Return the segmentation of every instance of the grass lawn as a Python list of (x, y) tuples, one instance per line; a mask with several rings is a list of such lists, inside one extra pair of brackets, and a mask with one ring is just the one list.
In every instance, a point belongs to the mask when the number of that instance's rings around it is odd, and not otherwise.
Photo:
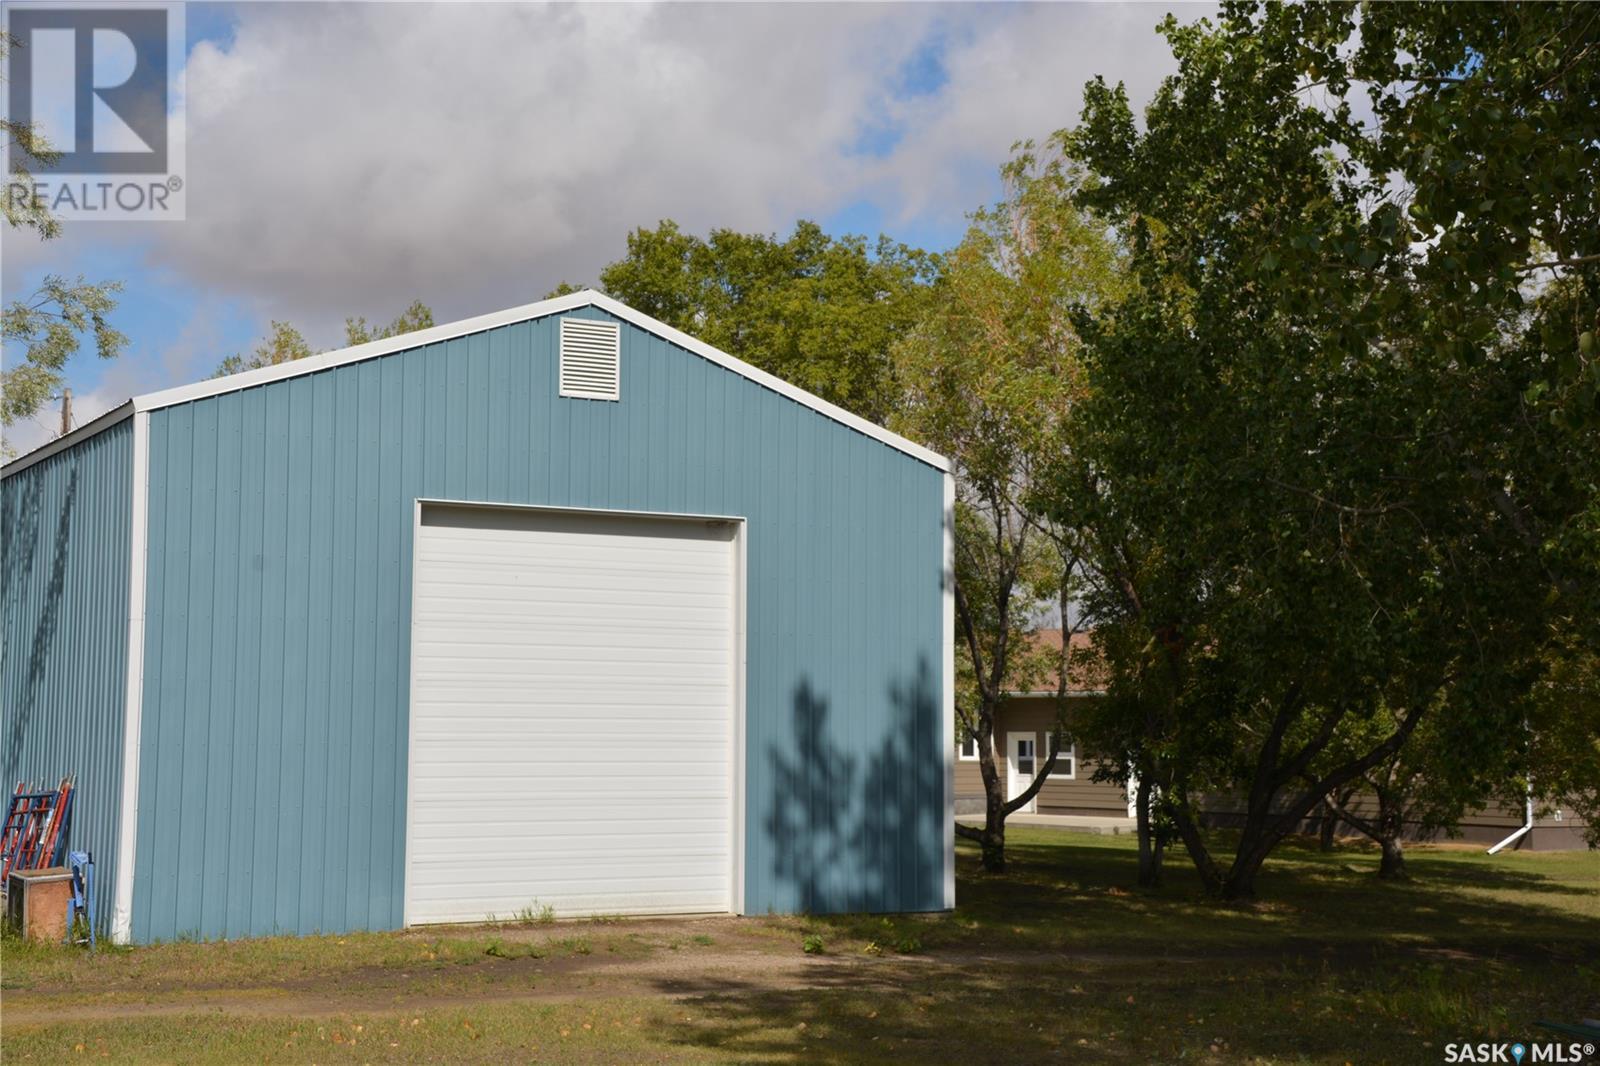
[(1415, 880), (1396, 886), (1377, 882), (1375, 852), (1351, 845), (1327, 856), (1296, 845), (1282, 850), (1260, 878), (1261, 904), (1228, 906), (1205, 901), (1180, 854), (1169, 865), (1169, 886), (1154, 894), (1133, 890), (1131, 841), (1018, 826), (1010, 832), (1012, 868), (1003, 879), (981, 876), (967, 844), (958, 848), (958, 911), (947, 915), (574, 922), (220, 943), (177, 943), (88, 954), (5, 941), (0, 959), (0, 1037), (6, 1062), (116, 1061), (163, 1062), (956, 1062), (1443, 1062), (1446, 1042), (1540, 1038), (1533, 1021), (1600, 1016), (1600, 857), (1593, 853), (1510, 854), (1490, 859), (1474, 848), (1416, 848), (1407, 859)]

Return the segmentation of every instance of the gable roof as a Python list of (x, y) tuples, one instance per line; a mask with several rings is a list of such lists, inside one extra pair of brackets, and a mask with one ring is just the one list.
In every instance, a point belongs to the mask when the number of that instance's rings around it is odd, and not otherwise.
[(583, 291), (275, 365), (137, 396), (98, 418), (6, 464), (0, 476), (10, 476), (137, 413), (164, 408), (446, 341), (496, 328), (591, 306), (763, 386), (865, 436), (869, 436), (942, 472), (950, 472), (950, 463), (941, 455), (713, 347), (595, 290)]
[[(1074, 630), (1070, 637), (1067, 668), (1068, 672), (1066, 691), (1069, 695), (1103, 695), (1106, 681), (1104, 668), (1094, 644), (1092, 631)], [(1043, 677), (1031, 678), (1020, 684), (1013, 678), (1009, 694), (1015, 696), (1055, 695), (1060, 678), (1059, 672), (1051, 666)], [(1042, 650), (1057, 655), (1062, 650), (1063, 632), (1061, 628), (1042, 628), (1027, 635), (1030, 650)]]

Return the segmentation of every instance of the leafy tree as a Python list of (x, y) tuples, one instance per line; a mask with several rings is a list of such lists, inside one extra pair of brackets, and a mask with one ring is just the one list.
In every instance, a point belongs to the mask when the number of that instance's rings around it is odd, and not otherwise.
[(431, 309), (418, 300), (413, 300), (411, 304), (386, 326), (369, 328), (364, 317), (346, 318), (346, 346), (353, 346), (433, 327), (435, 323)]
[[(947, 259), (931, 311), (896, 347), (897, 371), (905, 393), (894, 425), (952, 458), (956, 475), (956, 601), (958, 666), (957, 726), (975, 739), (986, 798), (984, 827), (958, 826), (957, 832), (980, 843), (986, 870), (1004, 869), (1005, 818), (1033, 798), (1053, 768), (1055, 753), (1049, 751), (1030, 785), (1014, 799), (995, 765), (992, 746), (996, 717), (1012, 691), (1037, 689), (1041, 679), (1052, 676), (1056, 689), (1056, 734), (1064, 734), (1071, 603), (1078, 578), (1079, 545), (1075, 530), (1052, 521), (1037, 496), (1043, 473), (1055, 463), (1064, 425), (1083, 388), (1078, 338), (1069, 318), (1074, 307), (1098, 303), (1116, 282), (1116, 257), (1104, 227), (1087, 218), (1074, 202), (1079, 177), (1057, 152), (1040, 156), (1026, 143), (1002, 171), (1006, 194), (999, 203), (975, 213), (966, 237)], [(1052, 608), (1068, 630), (1058, 650), (1035, 639), (1036, 630)]]
[[(1468, 757), (1461, 759), (1448, 731), (1455, 719), (1436, 709), (1424, 718), (1407, 743), (1364, 772), (1344, 794), (1328, 797), (1327, 803), (1337, 817), (1380, 846), (1379, 878), (1405, 879), (1404, 838), (1409, 829), (1425, 837), (1438, 833), (1452, 834), (1468, 810), (1488, 803), (1501, 779), (1508, 779), (1506, 764), (1495, 758), (1483, 764), (1474, 760), (1484, 749), (1478, 744), (1458, 750)], [(1354, 756), (1400, 726), (1394, 715), (1375, 717), (1376, 737), (1351, 728), (1340, 739), (1350, 750), (1336, 753), (1336, 758)], [(1370, 797), (1370, 805), (1360, 801)]]
[[(1102, 482), (1102, 523), (1138, 539), (1139, 606), (1104, 595), (1093, 606), (1114, 666), (1132, 693), (1163, 692), (1171, 712), (1128, 734), (1137, 751), (1162, 758), (1161, 802), (1207, 886), (1226, 897), (1249, 896), (1267, 854), (1320, 803), (1396, 756), (1431, 715), (1486, 761), (1498, 752), (1552, 630), (1592, 611), (1596, 582), (1596, 440), (1582, 430), (1592, 406), (1582, 326), (1592, 319), (1597, 228), (1571, 225), (1595, 211), (1594, 122), (1594, 16), (1573, 7), (1360, 7), (1348, 4), (1267, 7), (1232, 3), (1216, 24), (1162, 25), (1179, 65), (1136, 125), (1123, 90), (1089, 84), (1083, 122), (1069, 142), (1096, 176), (1084, 197), (1124, 232), (1137, 285), (1128, 297), (1078, 323), (1088, 344), (1079, 451)], [(1239, 792), (1246, 816), (1232, 859), (1219, 860), (1196, 818), (1201, 794)], [(1527, 157), (1509, 158), (1497, 139), (1528, 124)], [(1363, 86), (1374, 117), (1363, 121), (1345, 95)]]
[[(109, 323), (122, 284), (115, 282), (91, 283), (81, 276), (74, 281), (50, 274), (35, 291), (0, 308), (0, 343), (21, 347), (22, 358), (0, 372), (0, 420), (6, 426), (32, 415), (63, 388), (65, 362), (78, 351), (81, 335), (92, 334), (97, 355), (106, 360), (118, 356), (128, 339)], [(11, 187), (29, 187), (32, 166), (48, 165), (59, 156), (30, 125), (0, 119), (0, 139), (19, 148), (21, 160), (12, 159)], [(30, 230), (45, 241), (60, 235), (60, 223), (43, 203), (31, 197), (11, 196), (9, 188), (1, 206), (9, 230)], [(0, 39), (0, 59), (20, 43), (9, 34)]]
[[(316, 354), (298, 329), (289, 323), (272, 320), (268, 336), (249, 354), (235, 354), (224, 359), (213, 376), (219, 377), (292, 361)], [(364, 317), (346, 318), (346, 346), (352, 346), (432, 327), (434, 323), (432, 310), (419, 300), (414, 301), (386, 326), (369, 327)]]
[(627, 256), (607, 266), (599, 275), (605, 291), (626, 303), (739, 358), (875, 422), (884, 423), (895, 409), (897, 389), (889, 350), (894, 341), (907, 333), (927, 306), (938, 257), (880, 237), (874, 246), (861, 237), (831, 237), (813, 222), (801, 221), (788, 238), (717, 229), (706, 240), (683, 232), (673, 221), (663, 221), (654, 229), (638, 229), (629, 235)]
[(1538, 679), (1500, 724), (1505, 730), (1496, 738), (1459, 736), (1460, 728), (1474, 724), (1471, 716), (1434, 714), (1425, 719), (1410, 742), (1359, 779), (1373, 803), (1370, 809), (1357, 805), (1349, 795), (1329, 799), (1339, 818), (1381, 845), (1380, 878), (1404, 878), (1403, 833), (1410, 827), (1425, 836), (1438, 831), (1453, 836), (1465, 813), (1497, 802), (1506, 809), (1521, 810), (1526, 800), (1533, 800), (1536, 812), (1562, 809), (1585, 821), (1590, 843), (1600, 842), (1600, 661), (1593, 626), (1586, 632), (1565, 630), (1552, 637), (1542, 651)]
[(1518, 709), (1524, 728), (1511, 734), (1514, 753), (1522, 756), (1509, 761), (1521, 771), (1512, 780), (1501, 780), (1500, 801), (1512, 808), (1526, 795), (1533, 797), (1538, 810), (1564, 809), (1586, 822), (1586, 835), (1590, 846), (1600, 846), (1600, 649), (1600, 638), (1592, 624), (1586, 629), (1570, 629), (1555, 636), (1545, 650), (1545, 669)]
[(30, 418), (65, 386), (65, 364), (80, 348), (80, 335), (92, 334), (97, 355), (107, 360), (119, 356), (128, 338), (109, 323), (122, 287), (119, 282), (89, 283), (81, 275), (74, 282), (49, 274), (31, 295), (10, 302), (0, 314), (0, 341), (22, 346), (22, 359), (0, 373), (0, 416), (7, 427), (19, 419)]
[(273, 320), (268, 334), (249, 355), (235, 354), (223, 359), (214, 376), (220, 377), (301, 359), (315, 354), (299, 330), (287, 322)]
[[(1164, 852), (1175, 831), (1160, 798), (1173, 789), (1177, 760), (1187, 756), (1172, 743), (1184, 660), (1168, 643), (1175, 630), (1161, 619), (1156, 604), (1143, 587), (1149, 576), (1138, 541), (1116, 529), (1106, 508), (1099, 508), (1086, 526), (1083, 594), (1080, 608), (1094, 622), (1093, 655), (1105, 686), (1104, 698), (1084, 703), (1077, 714), (1077, 732), (1102, 759), (1094, 779), (1102, 781), (1127, 780), (1133, 792), (1138, 850), (1137, 884), (1148, 889), (1162, 884)], [(1104, 489), (1097, 481), (1079, 478), (1075, 487), (1086, 494)]]

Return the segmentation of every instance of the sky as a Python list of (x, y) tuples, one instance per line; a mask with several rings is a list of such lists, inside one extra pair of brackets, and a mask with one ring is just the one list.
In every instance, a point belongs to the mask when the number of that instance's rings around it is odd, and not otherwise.
[[(114, 323), (130, 340), (118, 360), (99, 361), (87, 347), (68, 365), (77, 425), (137, 394), (208, 377), (225, 356), (253, 347), (275, 319), (295, 323), (317, 349), (338, 346), (347, 315), (385, 322), (418, 297), (444, 322), (537, 300), (560, 282), (593, 283), (601, 266), (623, 255), (628, 232), (670, 218), (695, 234), (717, 227), (784, 234), (803, 217), (836, 234), (880, 234), (935, 250), (959, 241), (968, 212), (999, 195), (998, 168), (1018, 140), (1044, 138), (1078, 119), (1083, 83), (1096, 75), (1125, 83), (1137, 107), (1174, 67), (1155, 26), (1169, 10), (1188, 21), (1210, 9), (1176, 4), (836, 4), (620, 5), (189, 3), (181, 101), (187, 140), (187, 218), (180, 222), (76, 222), (49, 243), (18, 232), (5, 234), (0, 280), (7, 301), (33, 290), (46, 273), (124, 283)], [(9, 447), (22, 453), (52, 437), (59, 416), (47, 411), (6, 431)]]

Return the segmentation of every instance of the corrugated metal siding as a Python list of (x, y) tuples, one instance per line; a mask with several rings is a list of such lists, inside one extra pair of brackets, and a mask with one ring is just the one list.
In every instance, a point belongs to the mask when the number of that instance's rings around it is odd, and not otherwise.
[(8, 794), (20, 779), (53, 786), (63, 776), (76, 773), (78, 781), (69, 846), (93, 852), (96, 863), (99, 925), (108, 927), (116, 873), (126, 678), (132, 466), (132, 422), (130, 418), (0, 481), (0, 597), (3, 601), (3, 646), (0, 650), (0, 695), (4, 711), (4, 789)]
[(419, 497), (748, 517), (746, 910), (933, 910), (942, 906), (944, 745), (940, 693), (942, 544), (940, 472), (624, 322), (620, 403), (558, 398), (555, 316), (151, 413), (148, 617), (134, 934), (137, 939), (393, 927), (401, 923), (413, 501)]

